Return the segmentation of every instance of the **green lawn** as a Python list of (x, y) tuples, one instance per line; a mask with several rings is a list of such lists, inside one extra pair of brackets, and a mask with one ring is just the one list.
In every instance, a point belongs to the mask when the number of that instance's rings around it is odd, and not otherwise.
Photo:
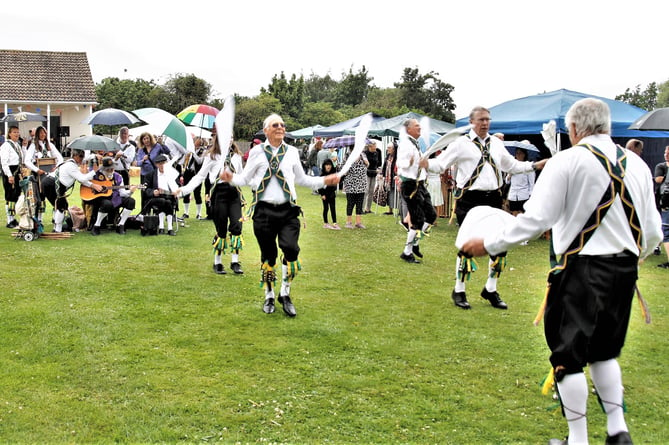
[[(97, 238), (84, 231), (66, 240), (39, 239), (29, 242), (10, 237), (11, 229), (0, 229), (0, 251), (4, 257), (0, 270), (0, 443), (322, 443), (355, 444), (361, 443), (538, 444), (567, 434), (566, 424), (552, 398), (540, 394), (540, 383), (549, 369), (542, 327), (532, 325), (545, 289), (548, 243), (540, 239), (512, 252), (498, 288), (510, 310), (496, 310), (479, 297), (486, 275), (479, 270), (467, 287), (473, 310), (463, 312), (452, 304), (456, 228), (442, 218), (422, 245), (425, 263), (410, 266), (399, 259), (406, 233), (393, 217), (378, 213), (362, 217), (367, 230), (323, 230), (320, 198), (301, 188), (298, 203), (304, 207), (306, 227), (301, 236), (303, 270), (293, 282), (292, 296), (299, 315), (293, 319), (284, 316), (279, 305), (273, 316), (262, 313), (263, 290), (259, 286), (259, 254), (250, 223), (243, 226), (246, 244), (241, 260), (246, 274), (218, 276), (212, 272), (212, 222), (194, 220), (195, 212), (176, 236), (141, 237), (138, 230), (123, 236), (107, 232)], [(636, 444), (669, 443), (667, 379), (668, 336), (666, 283), (669, 271), (655, 267), (667, 258), (652, 255), (640, 269), (639, 287), (649, 303), (654, 323), (645, 325), (635, 302), (626, 346), (621, 357), (628, 409), (627, 420)], [(593, 396), (588, 405), (591, 443), (604, 443), (606, 421)], [(345, 196), (338, 195), (339, 224), (345, 223)], [(79, 204), (75, 193), (69, 203)]]

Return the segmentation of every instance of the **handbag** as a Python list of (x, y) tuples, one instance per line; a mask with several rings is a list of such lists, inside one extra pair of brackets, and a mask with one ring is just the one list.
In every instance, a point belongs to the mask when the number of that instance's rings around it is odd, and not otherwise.
[(372, 198), (375, 203), (382, 207), (386, 207), (388, 200), (388, 191), (383, 181), (378, 181), (374, 189)]

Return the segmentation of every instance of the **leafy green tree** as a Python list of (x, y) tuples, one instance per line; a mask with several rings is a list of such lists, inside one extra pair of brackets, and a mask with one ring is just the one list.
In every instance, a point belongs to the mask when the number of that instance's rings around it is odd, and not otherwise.
[(628, 87), (624, 93), (615, 97), (615, 100), (621, 101), (649, 111), (654, 109), (656, 107), (658, 95), (658, 88), (656, 82), (652, 82), (642, 91), (640, 85), (638, 85), (632, 90)]
[(212, 88), (210, 84), (192, 74), (187, 75), (177, 74), (170, 77), (163, 87), (167, 94), (159, 96), (159, 103), (157, 103), (157, 107), (169, 112), (175, 114), (190, 105), (197, 104), (206, 104), (211, 92)]
[(328, 102), (333, 103), (335, 102), (338, 82), (331, 77), (329, 73), (322, 77), (312, 72), (312, 74), (304, 81), (305, 103)]
[(354, 106), (362, 103), (367, 97), (370, 91), (373, 87), (370, 85), (373, 78), (369, 76), (369, 73), (364, 65), (356, 74), (350, 67), (348, 74), (342, 76), (342, 80), (337, 85), (335, 96), (335, 107), (350, 106)]
[(109, 77), (104, 79), (95, 87), (96, 91), (96, 95), (99, 103), (98, 109), (115, 108), (127, 111), (131, 111), (137, 109), (152, 106), (151, 97), (154, 92), (162, 88), (155, 84), (153, 80), (147, 81), (140, 79), (133, 80), (125, 79), (121, 80), (116, 77)]
[(418, 70), (418, 68), (405, 68), (403, 72), (401, 81), (393, 85), (400, 90), (400, 96), (403, 103), (409, 108), (430, 116), (431, 117), (449, 122), (455, 122), (455, 116), (453, 112), (455, 109), (455, 104), (450, 95), (455, 87), (438, 79), (438, 73), (431, 71), (423, 75)]
[(658, 88), (658, 92), (656, 106), (659, 108), (669, 107), (669, 80), (660, 84)]
[(270, 94), (280, 101), (282, 105), (283, 112), (287, 116), (281, 116), (285, 119), (289, 116), (295, 118), (302, 112), (305, 100), (305, 95), (304, 80), (303, 76), (297, 77), (294, 73), (288, 81), (283, 71), (278, 76), (274, 75), (267, 89), (261, 87), (261, 94), (266, 93)]
[[(262, 124), (265, 118), (273, 113), (282, 114), (282, 104), (277, 98), (267, 93), (261, 93), (260, 95), (253, 98), (242, 99), (236, 103), (235, 112), (235, 126), (234, 131), (235, 139), (244, 140), (252, 140), (256, 132), (262, 129)], [(290, 122), (283, 116), (287, 126)]]
[(340, 111), (334, 109), (331, 103), (325, 102), (306, 102), (303, 111), (300, 115), (298, 123), (299, 127), (294, 129), (303, 128), (316, 125), (329, 126), (347, 119)]

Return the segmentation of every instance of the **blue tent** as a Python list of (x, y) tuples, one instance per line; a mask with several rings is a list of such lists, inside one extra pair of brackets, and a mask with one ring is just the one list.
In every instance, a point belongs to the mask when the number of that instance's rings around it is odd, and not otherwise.
[[(398, 137), (400, 129), (405, 120), (411, 118), (419, 121), (426, 116), (413, 112), (409, 112), (404, 114), (375, 122), (371, 126), (368, 134), (371, 136), (387, 136)], [(428, 117), (430, 124), (430, 130), (435, 133), (442, 135), (455, 128), (454, 124)], [(348, 130), (344, 133), (353, 133), (354, 131)]]
[[(341, 136), (345, 134), (345, 130), (353, 129), (358, 126), (360, 122), (365, 115), (362, 115), (343, 122), (338, 123), (331, 126), (313, 130), (313, 137), (328, 137), (328, 138)], [(376, 122), (380, 121), (385, 119), (385, 118), (376, 114), (372, 114), (372, 125)]]
[[(608, 104), (611, 110), (612, 126), (612, 136), (622, 138), (669, 138), (669, 132), (629, 130), (630, 124), (647, 111), (626, 103), (605, 98), (563, 89), (555, 91), (517, 99), (505, 102), (490, 108), (491, 119), (490, 133), (502, 132), (506, 135), (527, 134), (540, 134), (543, 124), (551, 120), (555, 120), (558, 132), (565, 134), (568, 133), (564, 120), (566, 113), (573, 103), (583, 98), (592, 97), (602, 100)], [(469, 118), (465, 117), (456, 121), (456, 128), (469, 123)]]

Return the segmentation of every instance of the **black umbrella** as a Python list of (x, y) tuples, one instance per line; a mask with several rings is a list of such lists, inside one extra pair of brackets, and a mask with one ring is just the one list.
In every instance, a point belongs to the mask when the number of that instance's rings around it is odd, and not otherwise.
[(93, 135), (91, 136), (86, 136), (80, 137), (72, 141), (68, 144), (68, 148), (72, 149), (76, 149), (98, 151), (103, 151), (112, 152), (118, 150), (120, 147), (118, 143), (112, 139), (104, 136)]
[(107, 108), (94, 112), (81, 123), (93, 125), (127, 125), (141, 122), (136, 116), (129, 112), (113, 108)]
[(634, 121), (628, 128), (634, 130), (653, 130), (664, 131), (669, 130), (669, 108), (658, 108), (643, 115)]
[(5, 123), (15, 123), (27, 121), (39, 121), (43, 122), (47, 120), (47, 118), (41, 114), (29, 112), (20, 112), (18, 113), (8, 114), (0, 119), (0, 122)]

